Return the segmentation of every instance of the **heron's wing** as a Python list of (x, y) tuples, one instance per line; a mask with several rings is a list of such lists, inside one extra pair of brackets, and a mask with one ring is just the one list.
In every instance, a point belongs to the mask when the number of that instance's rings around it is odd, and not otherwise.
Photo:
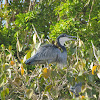
[(38, 50), (35, 55), (30, 58), (26, 61), (26, 64), (30, 63), (31, 64), (38, 64), (48, 62), (48, 63), (52, 62), (56, 62), (58, 55), (58, 54), (62, 53), (60, 51), (55, 45), (51, 44), (46, 44), (48, 45), (41, 46)]

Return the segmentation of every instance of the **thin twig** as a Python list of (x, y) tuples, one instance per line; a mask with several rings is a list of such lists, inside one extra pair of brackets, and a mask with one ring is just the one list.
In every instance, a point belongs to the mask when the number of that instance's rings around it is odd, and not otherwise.
[[(20, 57), (19, 56), (18, 46), (18, 42), (16, 46), (17, 50), (17, 56), (19, 61), (21, 61)], [(17, 43), (18, 41), (18, 32), (17, 34)]]

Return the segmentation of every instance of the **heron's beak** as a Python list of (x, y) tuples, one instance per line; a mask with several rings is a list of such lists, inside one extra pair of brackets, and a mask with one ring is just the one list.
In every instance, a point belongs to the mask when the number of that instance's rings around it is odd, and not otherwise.
[(76, 40), (72, 38), (76, 38), (77, 37), (73, 36), (66, 35), (65, 37), (61, 37), (59, 40), (60, 43), (63, 47), (64, 45), (64, 43), (71, 40)]
[(78, 37), (67, 35), (66, 34), (65, 41), (74, 40), (74, 41), (76, 40), (72, 38), (76, 38)]
[(66, 38), (67, 41), (72, 40), (76, 40), (72, 38), (78, 38), (74, 36), (67, 35)]

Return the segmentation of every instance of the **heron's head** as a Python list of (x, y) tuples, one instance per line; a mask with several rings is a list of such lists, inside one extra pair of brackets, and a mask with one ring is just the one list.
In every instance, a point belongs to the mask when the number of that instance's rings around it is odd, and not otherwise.
[(72, 40), (76, 40), (72, 38), (77, 38), (74, 36), (70, 36), (64, 33), (64, 34), (59, 35), (57, 39), (62, 46), (64, 46), (64, 43), (67, 41)]

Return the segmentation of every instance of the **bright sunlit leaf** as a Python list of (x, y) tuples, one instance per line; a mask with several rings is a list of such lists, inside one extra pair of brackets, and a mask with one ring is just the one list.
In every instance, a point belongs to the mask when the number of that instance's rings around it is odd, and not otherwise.
[(24, 63), (26, 60), (27, 53), (24, 57), (22, 62)]
[(6, 70), (9, 72), (9, 78), (11, 78), (11, 69)]
[(100, 72), (98, 73), (97, 74), (97, 75), (100, 80)]
[(93, 61), (90, 66), (91, 71), (93, 67)]
[(38, 35), (34, 34), (33, 37), (33, 41), (35, 45), (36, 43), (36, 36)]
[(23, 47), (20, 43), (18, 39), (17, 42), (17, 47), (19, 52), (21, 52)]
[(98, 66), (98, 70), (97, 68), (98, 72), (97, 75), (100, 80), (100, 66)]
[(3, 49), (5, 47), (3, 43), (1, 46)]
[(79, 39), (79, 46), (80, 48), (83, 44), (83, 41)]

